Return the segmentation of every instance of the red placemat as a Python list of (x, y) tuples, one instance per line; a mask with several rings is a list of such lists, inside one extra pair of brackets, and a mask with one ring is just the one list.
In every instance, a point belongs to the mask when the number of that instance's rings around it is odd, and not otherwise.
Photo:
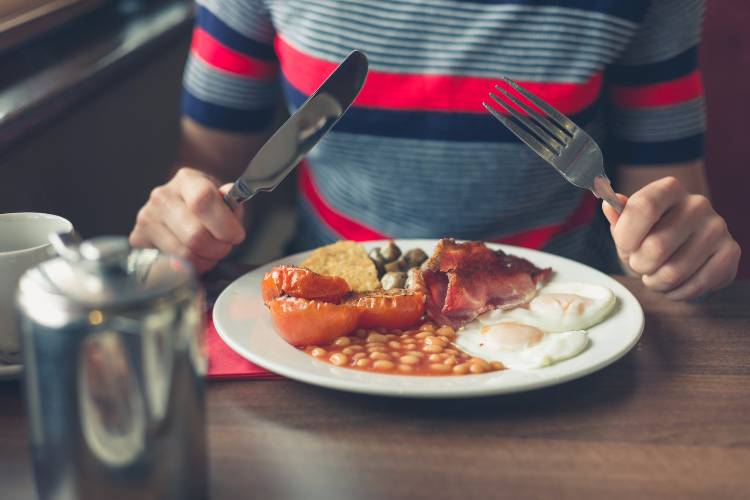
[(205, 333), (209, 364), (207, 376), (208, 380), (235, 380), (250, 379), (259, 380), (280, 379), (285, 378), (279, 375), (258, 366), (241, 356), (228, 346), (220, 337), (213, 323), (212, 310), (208, 310), (207, 315), (207, 323)]

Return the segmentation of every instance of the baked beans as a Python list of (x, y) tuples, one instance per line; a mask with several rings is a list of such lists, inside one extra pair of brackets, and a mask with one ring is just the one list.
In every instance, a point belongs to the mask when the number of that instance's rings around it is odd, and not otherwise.
[(383, 327), (356, 330), (348, 336), (338, 338), (326, 346), (309, 346), (303, 349), (308, 355), (337, 366), (372, 372), (425, 376), (442, 376), (480, 374), (504, 369), (503, 363), (487, 361), (464, 352), (451, 342), (457, 337), (455, 331), (449, 327), (438, 327), (434, 323), (427, 321), (406, 331), (396, 329), (388, 330)]

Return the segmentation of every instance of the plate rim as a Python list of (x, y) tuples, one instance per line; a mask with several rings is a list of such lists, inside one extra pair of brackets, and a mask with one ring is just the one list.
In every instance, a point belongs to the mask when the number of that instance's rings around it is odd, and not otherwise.
[[(638, 330), (618, 352), (598, 360), (587, 367), (565, 373), (557, 377), (544, 379), (525, 386), (508, 387), (498, 386), (490, 388), (482, 386), (464, 387), (466, 386), (436, 388), (383, 386), (363, 383), (353, 380), (333, 379), (328, 376), (305, 373), (303, 377), (295, 368), (266, 359), (244, 348), (230, 335), (225, 332), (221, 323), (215, 312), (231, 299), (233, 285), (252, 274), (258, 274), (278, 265), (286, 264), (289, 260), (308, 255), (310, 251), (285, 256), (258, 267), (235, 280), (219, 295), (214, 306), (213, 322), (218, 334), (227, 345), (239, 355), (261, 367), (288, 378), (320, 387), (362, 394), (420, 399), (439, 398), (465, 398), (495, 396), (530, 391), (556, 385), (580, 378), (600, 370), (620, 359), (634, 347), (640, 339), (645, 325), (645, 317), (641, 305), (632, 293), (623, 285), (610, 276), (582, 263), (543, 251), (509, 245), (486, 242), (492, 248), (499, 248), (510, 254), (516, 252), (538, 254), (568, 261), (598, 274), (615, 283), (618, 290), (628, 296), (637, 307), (636, 312), (639, 320), (634, 330)], [(411, 380), (422, 378), (435, 379), (430, 377), (417, 377), (402, 375), (361, 372), (371, 377), (398, 377)], [(400, 247), (399, 241), (420, 242), (430, 245), (438, 243), (439, 239), (423, 239), (393, 238)], [(390, 240), (370, 240), (357, 243), (369, 246), (387, 243)], [(462, 376), (463, 377), (486, 377), (499, 372), (490, 372), (485, 374)], [(533, 257), (521, 256), (533, 262)]]

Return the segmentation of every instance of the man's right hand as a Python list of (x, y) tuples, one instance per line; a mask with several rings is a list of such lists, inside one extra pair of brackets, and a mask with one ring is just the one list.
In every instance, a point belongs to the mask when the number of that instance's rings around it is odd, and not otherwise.
[(153, 190), (148, 201), (138, 213), (135, 226), (129, 237), (131, 246), (142, 248), (156, 248), (166, 253), (186, 258), (194, 265), (199, 275), (214, 267), (217, 262), (228, 255), (233, 246), (243, 241), (246, 235), (242, 222), (243, 208), (239, 209), (236, 214), (231, 211), (221, 198), (231, 188), (232, 184), (221, 185), (214, 177), (201, 171), (185, 167), (180, 169), (168, 183)]

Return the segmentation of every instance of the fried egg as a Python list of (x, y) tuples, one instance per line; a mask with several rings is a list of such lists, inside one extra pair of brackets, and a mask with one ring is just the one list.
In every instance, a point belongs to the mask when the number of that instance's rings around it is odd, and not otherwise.
[(455, 344), (465, 352), (489, 361), (500, 361), (506, 368), (517, 369), (530, 369), (541, 368), (576, 355), (584, 349), (588, 341), (587, 333), (583, 330), (554, 333), (546, 333), (536, 327), (517, 323), (499, 323), (488, 327), (476, 321), (467, 324), (463, 331), (458, 331)]
[(521, 306), (507, 310), (500, 309), (489, 311), (477, 317), (478, 321), (485, 325), (494, 325), (500, 323), (519, 323), (537, 328), (548, 333), (566, 332), (584, 330), (603, 321), (615, 307), (615, 297), (612, 291), (605, 287), (593, 284), (572, 282), (574, 283), (551, 283), (541, 288), (533, 298)]
[(605, 287), (586, 283), (551, 283), (541, 288), (524, 305), (508, 310), (493, 310), (479, 316), (457, 333), (456, 345), (469, 354), (491, 361), (498, 361), (512, 369), (528, 369), (541, 368), (572, 357), (580, 353), (588, 343), (587, 329), (603, 321), (614, 309), (615, 297), (612, 291)]

